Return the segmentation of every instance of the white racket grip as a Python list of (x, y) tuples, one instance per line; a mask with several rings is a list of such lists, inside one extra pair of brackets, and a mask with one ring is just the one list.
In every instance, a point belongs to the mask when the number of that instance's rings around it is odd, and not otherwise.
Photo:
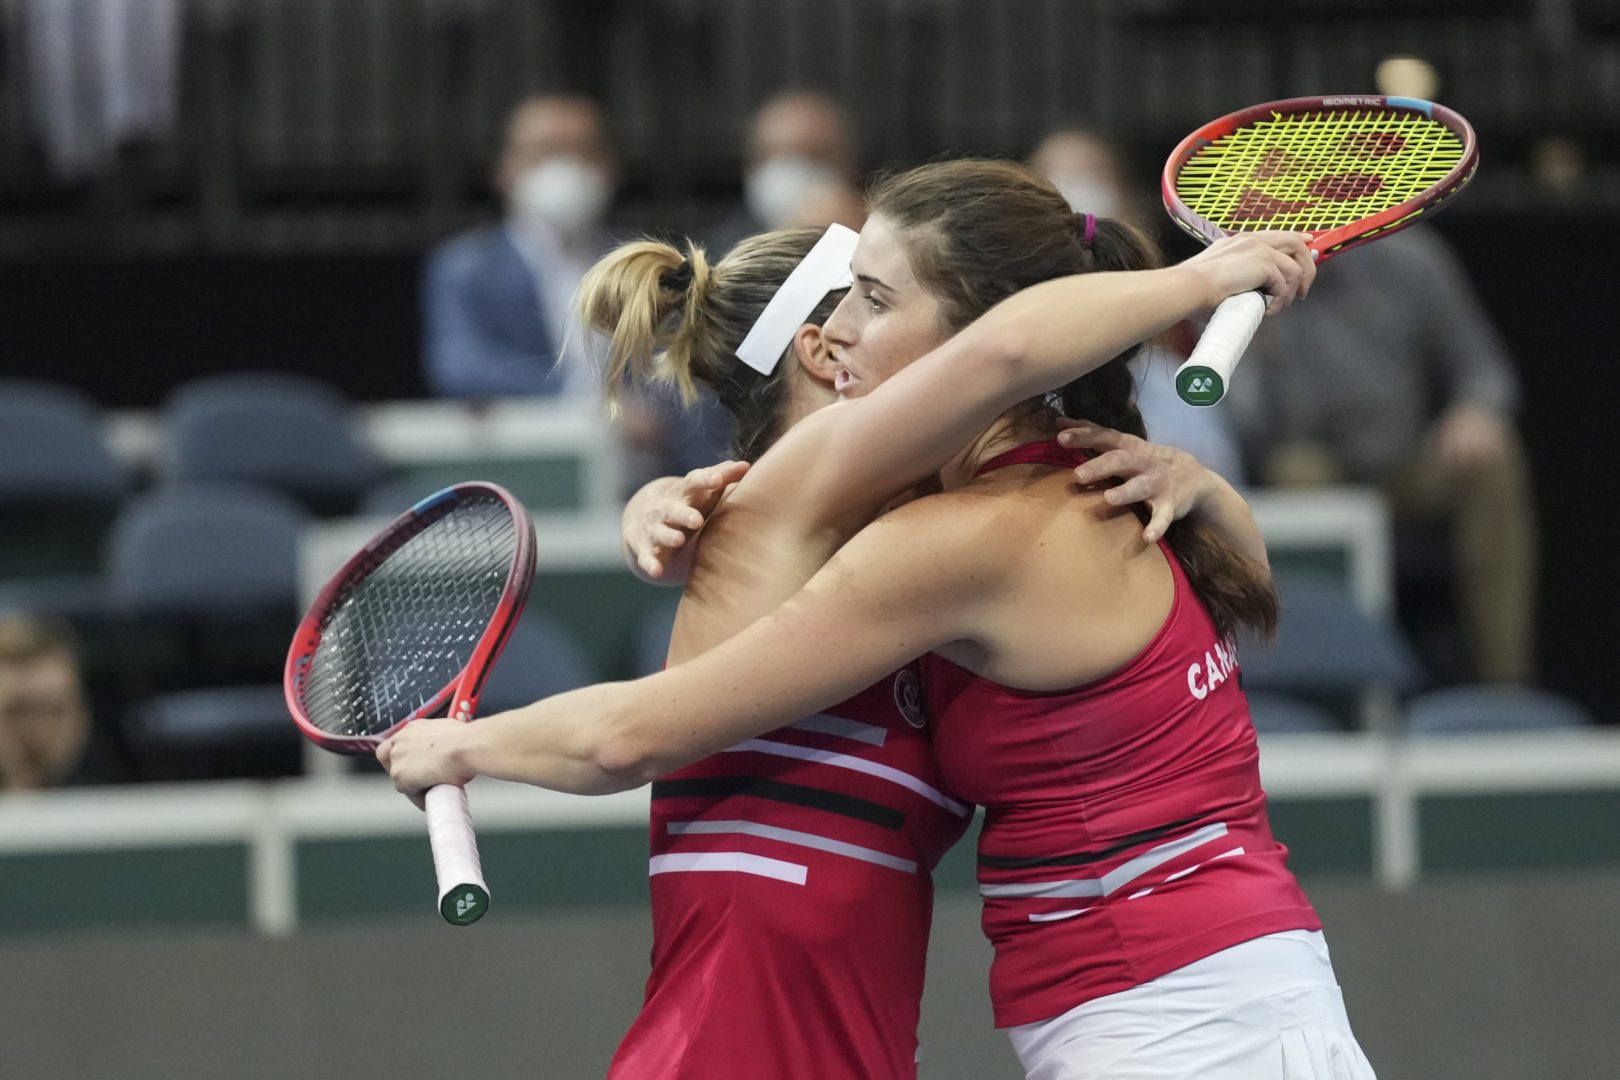
[(489, 894), (482, 873), (473, 824), (465, 789), (457, 785), (443, 784), (428, 789), (424, 800), (439, 892), (439, 909), (445, 919), (455, 925), (467, 925), (480, 919), (489, 908)]
[(1214, 405), (1224, 396), (1234, 370), (1257, 330), (1269, 304), (1269, 299), (1259, 292), (1249, 292), (1227, 298), (1217, 306), (1192, 353), (1176, 372), (1175, 385), (1180, 399), (1191, 405), (1205, 407)]

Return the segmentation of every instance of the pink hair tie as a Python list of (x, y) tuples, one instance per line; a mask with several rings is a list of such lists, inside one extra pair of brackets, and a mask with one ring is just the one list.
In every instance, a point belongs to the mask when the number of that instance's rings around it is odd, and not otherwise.
[(1084, 222), (1082, 238), (1082, 246), (1089, 249), (1092, 245), (1095, 233), (1096, 223), (1096, 218), (1095, 214), (1088, 212), (1084, 214)]

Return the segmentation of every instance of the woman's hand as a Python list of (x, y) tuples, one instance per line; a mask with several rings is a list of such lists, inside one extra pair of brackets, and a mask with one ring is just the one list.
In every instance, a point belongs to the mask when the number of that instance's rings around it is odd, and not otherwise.
[(627, 505), (621, 524), (626, 556), (647, 580), (660, 581), (670, 574), (680, 556), (689, 556), (688, 540), (702, 528), (729, 486), (742, 479), (750, 467), (747, 461), (725, 461), (716, 465), (694, 470), (683, 477), (665, 478), (645, 486)]
[(1315, 256), (1307, 246), (1305, 232), (1261, 231), (1224, 237), (1181, 265), (1203, 275), (1208, 306), (1212, 308), (1228, 297), (1259, 289), (1271, 299), (1267, 314), (1274, 314), (1308, 293), (1316, 273)]
[(409, 723), (380, 745), (374, 755), (388, 772), (397, 790), (407, 795), (419, 809), (424, 807), (423, 798), (426, 789), (441, 784), (466, 785), (476, 774), (462, 762), (460, 751), (470, 730), (469, 723), (456, 719), (421, 719)]
[(1162, 539), (1171, 524), (1196, 509), (1202, 501), (1217, 490), (1218, 478), (1185, 451), (1149, 442), (1141, 438), (1086, 421), (1061, 419), (1058, 440), (1062, 446), (1093, 451), (1096, 455), (1074, 470), (1078, 482), (1089, 486), (1113, 478), (1120, 478), (1123, 482), (1104, 491), (1104, 499), (1112, 505), (1125, 506), (1139, 502), (1146, 503), (1151, 514), (1142, 536), (1149, 543)]

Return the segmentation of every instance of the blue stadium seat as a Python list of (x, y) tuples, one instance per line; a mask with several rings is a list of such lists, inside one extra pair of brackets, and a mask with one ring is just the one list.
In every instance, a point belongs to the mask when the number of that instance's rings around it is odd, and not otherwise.
[(1401, 692), (1420, 683), (1424, 675), (1408, 643), (1392, 620), (1374, 617), (1361, 610), (1341, 588), (1301, 579), (1287, 583), (1283, 590), (1282, 618), (1276, 642), (1270, 648), (1250, 641), (1241, 652), (1245, 690), (1358, 692), (1372, 685), (1384, 685)]
[(1535, 731), (1577, 730), (1591, 726), (1594, 721), (1582, 706), (1561, 695), (1539, 688), (1490, 685), (1466, 685), (1437, 690), (1415, 696), (1406, 704), (1406, 728), (1411, 734), (1429, 736), (1460, 734)]
[(58, 385), (26, 379), (0, 379), (0, 516), (6, 523), (0, 534), (0, 579), (53, 575), (94, 574), (99, 570), (103, 537), (119, 504), (131, 492), (131, 478), (102, 442), (95, 404), (79, 392)]
[(1255, 728), (1261, 734), (1308, 734), (1340, 732), (1345, 730), (1330, 711), (1314, 703), (1283, 693), (1257, 691), (1246, 694)]
[(281, 698), (280, 668), (298, 609), (298, 537), (308, 515), (286, 495), (272, 490), (216, 485), (198, 485), (156, 491), (132, 501), (115, 525), (111, 546), (108, 590), (112, 606), (128, 620), (129, 645), (154, 654), (144, 669), (129, 676), (126, 697), (135, 703), (123, 717), (125, 735), (145, 779), (291, 775), (301, 768), (299, 740)]
[(318, 513), (349, 513), (379, 471), (375, 458), (354, 432), (349, 406), (336, 391), (312, 379), (269, 373), (246, 373), (202, 379), (177, 390), (164, 407), (171, 440), (171, 473), (180, 481), (227, 481), (259, 484), (287, 492)]
[(195, 485), (157, 491), (133, 500), (115, 523), (109, 555), (109, 585), (113, 601), (135, 614), (252, 615), (256, 613), (295, 610), (298, 600), (298, 540), (306, 515), (298, 505), (275, 491), (223, 485)]
[(489, 676), (479, 706), (479, 712), (486, 714), (522, 706), (545, 697), (590, 684), (598, 680), (583, 651), (562, 626), (543, 613), (530, 610), (523, 614)]
[(667, 600), (658, 604), (646, 614), (635, 634), (634, 647), (635, 675), (642, 676), (660, 671), (665, 666), (670, 638), (680, 598), (680, 590), (669, 588)]

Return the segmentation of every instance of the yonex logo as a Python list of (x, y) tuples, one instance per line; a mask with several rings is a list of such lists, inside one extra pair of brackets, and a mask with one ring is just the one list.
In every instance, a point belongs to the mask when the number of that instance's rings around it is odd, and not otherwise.
[(457, 918), (464, 917), (471, 911), (475, 910), (478, 904), (478, 898), (473, 892), (469, 891), (457, 898), (455, 907)]

